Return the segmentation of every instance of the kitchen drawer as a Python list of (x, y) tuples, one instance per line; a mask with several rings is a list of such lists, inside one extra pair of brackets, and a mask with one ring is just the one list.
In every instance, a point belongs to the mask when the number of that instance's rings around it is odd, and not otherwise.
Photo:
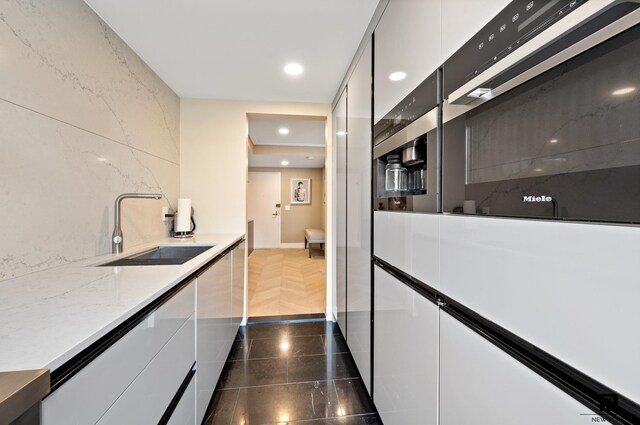
[(440, 224), (441, 216), (437, 214), (424, 214), (377, 211), (374, 214), (374, 255), (395, 267), (429, 285), (435, 289), (439, 289), (440, 277)]
[(196, 380), (194, 375), (175, 409), (166, 425), (196, 425), (195, 397)]
[(130, 424), (142, 425), (147, 424), (157, 424), (178, 391), (185, 377), (195, 362), (195, 314), (189, 319), (149, 364), (98, 422), (101, 425), (111, 424), (115, 425)]
[(79, 425), (94, 424), (134, 380), (178, 330), (182, 327), (195, 310), (195, 284), (192, 282), (165, 303), (119, 340), (80, 371), (43, 401), (42, 408), (42, 425)]
[(448, 314), (441, 311), (440, 316), (440, 425), (481, 424), (501, 424), (538, 425), (542, 423), (572, 425), (589, 424), (595, 422), (605, 422), (599, 416), (544, 379)]

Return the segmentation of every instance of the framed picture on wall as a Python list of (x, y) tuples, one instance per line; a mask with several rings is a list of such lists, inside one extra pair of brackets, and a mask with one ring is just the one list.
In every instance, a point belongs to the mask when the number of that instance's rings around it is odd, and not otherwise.
[(311, 204), (311, 178), (292, 178), (290, 183), (291, 199), (291, 204), (294, 205), (307, 204)]

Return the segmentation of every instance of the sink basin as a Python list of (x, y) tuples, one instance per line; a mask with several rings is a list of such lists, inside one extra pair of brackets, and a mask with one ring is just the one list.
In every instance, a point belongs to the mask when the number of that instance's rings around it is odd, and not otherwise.
[(146, 251), (132, 255), (99, 265), (102, 267), (135, 266), (164, 265), (179, 265), (184, 263), (215, 246), (216, 245), (200, 245), (196, 246), (158, 246)]

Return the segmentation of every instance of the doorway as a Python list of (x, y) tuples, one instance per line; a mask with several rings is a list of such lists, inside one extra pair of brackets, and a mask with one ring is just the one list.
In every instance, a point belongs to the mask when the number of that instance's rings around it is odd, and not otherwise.
[(252, 223), (253, 231), (253, 245), (254, 249), (280, 248), (281, 234), (281, 216), (280, 212), (281, 200), (281, 172), (249, 172), (247, 183), (247, 214), (249, 223)]
[(257, 321), (267, 316), (315, 315), (322, 316), (326, 310), (326, 299), (325, 244), (314, 243), (307, 247), (304, 230), (315, 230), (324, 235), (326, 212), (326, 199), (324, 179), (326, 117), (279, 116), (250, 114), (248, 118), (248, 159), (249, 165), (247, 199), (248, 228), (253, 230), (253, 249), (248, 256), (248, 279), (247, 308), (250, 321)]

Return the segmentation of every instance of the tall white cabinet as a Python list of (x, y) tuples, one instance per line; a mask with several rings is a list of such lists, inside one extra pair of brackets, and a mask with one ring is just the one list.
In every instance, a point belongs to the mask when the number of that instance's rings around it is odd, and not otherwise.
[(345, 89), (342, 94), (333, 111), (333, 118), (334, 128), (333, 137), (336, 155), (336, 262), (336, 318), (342, 332), (347, 333), (346, 314), (346, 299), (347, 295), (346, 282), (347, 255), (346, 248), (346, 237), (347, 225), (346, 221), (347, 207), (347, 140), (348, 136), (347, 129), (347, 89)]
[(347, 327), (346, 338), (354, 359), (367, 388), (370, 390), (371, 326), (371, 185), (372, 147), (371, 118), (372, 52), (371, 40), (369, 41), (348, 83), (348, 96), (347, 121), (348, 125), (347, 154), (347, 192), (348, 196), (346, 216), (347, 230), (347, 274)]

